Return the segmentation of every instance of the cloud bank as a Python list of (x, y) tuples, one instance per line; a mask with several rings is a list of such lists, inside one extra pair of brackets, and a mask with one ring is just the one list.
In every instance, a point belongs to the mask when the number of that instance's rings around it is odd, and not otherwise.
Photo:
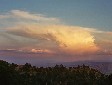
[[(46, 54), (50, 54), (55, 57), (60, 55), (60, 57), (64, 56), (68, 56), (83, 55), (110, 54), (112, 54), (112, 32), (107, 32), (100, 30), (95, 29), (93, 28), (89, 28), (77, 26), (71, 26), (63, 24), (62, 24), (60, 19), (51, 17), (48, 17), (42, 14), (34, 13), (29, 12), (20, 10), (11, 10), (11, 11), (4, 14), (0, 15), (0, 22), (4, 21), (3, 22), (5, 23), (0, 23), (0, 50), (4, 50), (4, 51), (10, 49), (14, 49), (16, 50), (12, 52), (20, 53), (21, 52), (28, 54), (26, 53), (36, 54), (40, 54), (40, 53), (47, 56)], [(82, 58), (81, 56), (80, 59)]]
[[(18, 36), (34, 39), (38, 40), (42, 40), (49, 41), (57, 45), (57, 46), (54, 47), (57, 48), (61, 50), (67, 52), (65, 53), (75, 54), (79, 53), (79, 54), (83, 53), (87, 53), (87, 52), (89, 53), (94, 52), (98, 50), (98, 47), (96, 46), (94, 36), (88, 31), (82, 28), (73, 26), (56, 25), (49, 25), (45, 26), (47, 25), (42, 26), (36, 25), (24, 25), (20, 26), (19, 24), (19, 26), (11, 28), (10, 27), (7, 31), (7, 33)], [(42, 43), (41, 41), (40, 43)]]

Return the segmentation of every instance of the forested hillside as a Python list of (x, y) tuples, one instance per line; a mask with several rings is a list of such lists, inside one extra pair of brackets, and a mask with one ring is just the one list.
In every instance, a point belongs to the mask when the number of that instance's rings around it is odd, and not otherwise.
[(40, 67), (32, 66), (31, 64), (27, 63), (24, 65), (18, 65), (13, 63), (11, 64), (5, 61), (2, 61), (1, 59), (0, 64), (0, 85), (112, 85), (112, 74), (108, 75), (106, 75), (102, 73), (96, 69), (90, 68), (89, 66), (81, 65), (83, 66), (71, 67), (66, 67), (61, 64), (62, 65), (57, 65), (53, 67)]

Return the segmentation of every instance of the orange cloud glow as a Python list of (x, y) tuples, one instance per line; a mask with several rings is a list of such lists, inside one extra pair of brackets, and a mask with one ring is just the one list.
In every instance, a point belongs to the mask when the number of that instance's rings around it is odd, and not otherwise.
[[(41, 39), (52, 42), (53, 43), (51, 44), (56, 43), (58, 47), (55, 47), (61, 50), (62, 52), (71, 53), (69, 54), (74, 54), (91, 53), (97, 51), (99, 49), (96, 45), (94, 41), (95, 41), (94, 37), (91, 33), (91, 32), (88, 31), (81, 27), (72, 26), (56, 25), (42, 25), (34, 24), (32, 25), (23, 25), (18, 27), (14, 27), (8, 30), (10, 31), (7, 32), (14, 34), (14, 35), (18, 35), (20, 36), (36, 39), (40, 39), (41, 41)], [(41, 50), (32, 49), (32, 52), (40, 52)], [(44, 44), (42, 47), (45, 46)], [(43, 43), (42, 41), (41, 43)], [(47, 50), (46, 52), (48, 52)]]
[(52, 51), (45, 49), (31, 49), (31, 52), (36, 53), (52, 53)]
[(94, 40), (95, 42), (94, 36), (92, 36), (89, 32), (84, 30), (77, 27), (76, 28), (71, 30), (72, 29), (68, 29), (70, 28), (64, 30), (60, 30), (60, 33), (59, 33), (55, 35), (57, 40), (60, 44), (59, 44), (61, 48), (65, 51), (69, 53), (74, 53), (72, 54), (76, 53), (75, 54), (79, 53), (90, 52), (94, 52), (98, 50), (98, 47), (95, 45)]

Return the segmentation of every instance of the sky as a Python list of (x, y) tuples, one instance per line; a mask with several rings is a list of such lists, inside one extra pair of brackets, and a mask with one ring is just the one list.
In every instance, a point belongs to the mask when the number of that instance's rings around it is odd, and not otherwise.
[(0, 0), (0, 59), (10, 62), (20, 63), (19, 64), (28, 62), (33, 64), (36, 63), (62, 62), (81, 61), (87, 60), (104, 61), (112, 61), (112, 9), (111, 11), (112, 5), (112, 1), (110, 0), (57, 0)]

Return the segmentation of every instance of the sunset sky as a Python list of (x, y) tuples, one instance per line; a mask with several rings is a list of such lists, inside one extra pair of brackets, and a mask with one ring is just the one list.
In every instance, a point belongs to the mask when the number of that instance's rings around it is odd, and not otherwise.
[(23, 63), (27, 62), (31, 63), (56, 62), (60, 62), (81, 61), (85, 60), (106, 61), (112, 61), (112, 8), (112, 0), (0, 0), (0, 59), (7, 60), (8, 62)]

